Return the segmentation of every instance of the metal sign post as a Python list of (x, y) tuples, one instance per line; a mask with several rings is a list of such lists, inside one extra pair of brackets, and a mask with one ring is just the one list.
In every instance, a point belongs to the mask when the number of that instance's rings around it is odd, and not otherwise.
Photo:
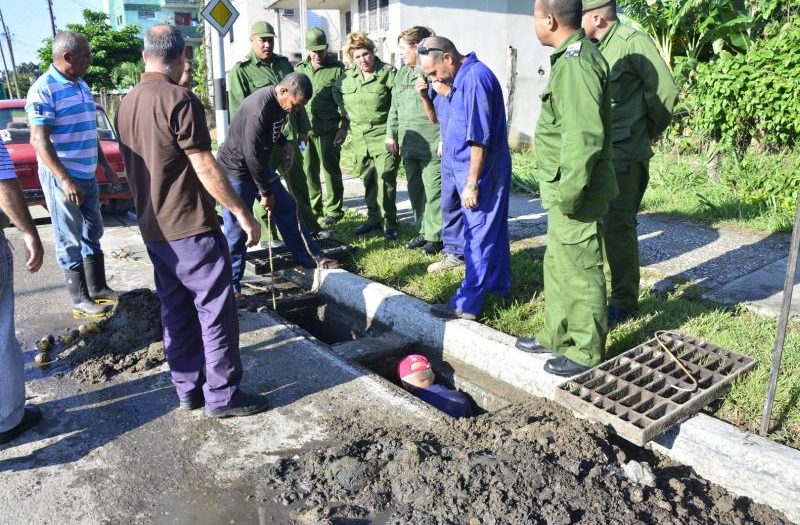
[(782, 305), (778, 324), (778, 328), (774, 347), (769, 386), (768, 392), (764, 407), (764, 412), (760, 431), (761, 435), (767, 435), (770, 425), (773, 405), (778, 379), (785, 339), (791, 312), (792, 297), (795, 277), (797, 268), (798, 254), (800, 250), (800, 195), (799, 193), (794, 227), (791, 242), (784, 287)]
[(224, 37), (230, 30), (239, 14), (229, 0), (210, 0), (201, 13), (203, 17), (218, 33), (217, 42), (212, 47), (212, 58), (214, 74), (213, 86), (214, 90), (214, 101), (216, 121), (217, 143), (220, 144), (224, 141), (227, 134), (228, 124), (227, 97), (225, 78)]

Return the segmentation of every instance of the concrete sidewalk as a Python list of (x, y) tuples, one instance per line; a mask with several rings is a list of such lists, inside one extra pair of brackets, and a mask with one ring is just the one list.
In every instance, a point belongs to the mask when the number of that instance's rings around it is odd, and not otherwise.
[[(764, 315), (777, 315), (780, 310), (789, 249), (790, 236), (785, 234), (764, 234), (732, 228), (714, 228), (705, 224), (662, 214), (640, 213), (638, 226), (644, 281), (662, 290), (680, 282), (691, 281), (697, 285), (706, 299), (725, 305), (743, 303), (754, 312)], [(509, 228), (511, 240), (532, 248), (544, 248), (546, 241), (547, 213), (541, 208), (540, 199), (514, 193), (509, 200)], [(345, 181), (345, 205), (365, 213), (363, 186), (357, 178), (348, 177)], [(397, 204), (399, 218), (409, 222), (413, 219), (407, 193), (405, 180), (398, 180)], [(793, 315), (800, 315), (800, 270), (795, 278), (792, 306)]]

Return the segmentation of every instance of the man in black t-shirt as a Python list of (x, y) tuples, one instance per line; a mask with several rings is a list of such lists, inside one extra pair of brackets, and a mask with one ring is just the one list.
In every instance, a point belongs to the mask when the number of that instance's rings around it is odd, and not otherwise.
[[(220, 147), (217, 160), (227, 173), (234, 189), (246, 206), (252, 206), (258, 192), (261, 205), (271, 212), (277, 227), (292, 255), (302, 265), (309, 268), (321, 267), (326, 268), (336, 268), (336, 262), (325, 258), (298, 215), (295, 201), (282, 184), (279, 176), (269, 165), (270, 154), (276, 146), (283, 148), (285, 165), (290, 166), (294, 163), (294, 149), (289, 145), (282, 131), (288, 114), (301, 109), (311, 97), (312, 87), (310, 80), (305, 74), (290, 73), (276, 86), (266, 86), (246, 97), (232, 119), (226, 140)], [(231, 255), (233, 272), (232, 289), (238, 297), (241, 293), (241, 280), (244, 273), (246, 249), (245, 236), (235, 216), (223, 206), (223, 229)]]

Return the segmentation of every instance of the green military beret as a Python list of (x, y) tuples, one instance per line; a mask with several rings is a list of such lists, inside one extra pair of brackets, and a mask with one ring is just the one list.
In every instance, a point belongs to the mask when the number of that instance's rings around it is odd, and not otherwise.
[(582, 0), (582, 8), (583, 12), (589, 11), (609, 4), (611, 0)]

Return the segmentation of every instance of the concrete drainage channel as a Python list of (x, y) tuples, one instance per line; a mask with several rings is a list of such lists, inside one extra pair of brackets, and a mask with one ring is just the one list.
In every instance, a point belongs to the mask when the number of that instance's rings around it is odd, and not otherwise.
[[(324, 274), (318, 298), (293, 309), (282, 309), (283, 316), (329, 347), (333, 354), (383, 378), (398, 390), (394, 367), (401, 356), (410, 353), (421, 353), (430, 358), (440, 380), (469, 394), (475, 402), (477, 413), (493, 412), (522, 401), (531, 395), (554, 400), (561, 381), (543, 371), (542, 366), (547, 357), (525, 354), (514, 349), (512, 337), (479, 324), (460, 320), (445, 322), (430, 315), (427, 304), (395, 290), (343, 271), (328, 271)], [(699, 475), (739, 496), (744, 496), (782, 512), (792, 521), (800, 523), (800, 452), (738, 429), (731, 425), (704, 414), (698, 414), (671, 429), (648, 444), (646, 448), (692, 469)], [(310, 285), (312, 274), (290, 269), (282, 275), (302, 286)]]

